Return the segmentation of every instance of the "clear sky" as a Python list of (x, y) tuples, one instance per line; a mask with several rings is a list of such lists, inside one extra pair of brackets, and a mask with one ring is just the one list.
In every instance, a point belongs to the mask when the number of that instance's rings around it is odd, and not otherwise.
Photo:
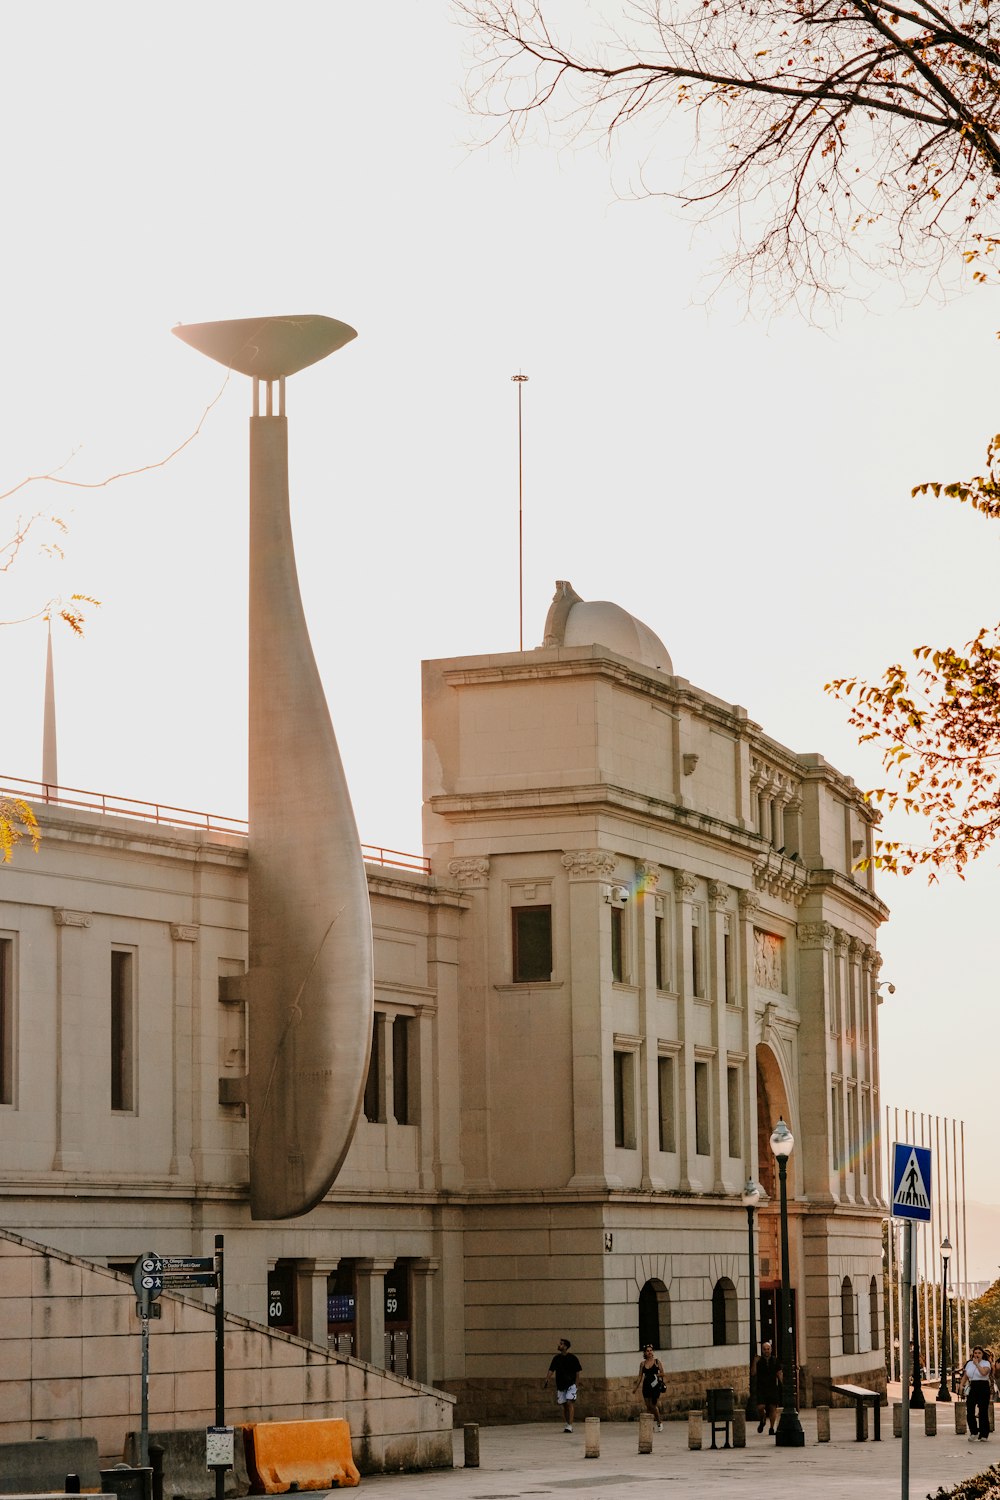
[[(85, 482), (160, 460), (193, 430), (224, 374), (169, 335), (177, 321), (319, 311), (354, 324), (359, 340), (289, 384), (294, 519), (303, 595), (365, 841), (419, 849), (421, 658), (517, 648), (516, 371), (525, 371), (525, 640), (537, 645), (556, 577), (633, 610), (665, 639), (678, 674), (745, 707), (768, 733), (798, 751), (819, 751), (865, 786), (879, 779), (877, 758), (860, 750), (822, 683), (853, 670), (872, 676), (920, 642), (960, 645), (996, 615), (997, 528), (948, 504), (908, 498), (914, 482), (978, 472), (996, 417), (1000, 301), (991, 289), (903, 309), (891, 288), (847, 305), (826, 329), (752, 308), (727, 291), (708, 303), (723, 230), (700, 231), (662, 200), (620, 202), (598, 150), (468, 150), (477, 130), (462, 103), (464, 38), (444, 1), (124, 4), (35, 3), (5, 12), (3, 198), (5, 210), (0, 488), (67, 462), (62, 474)], [(34, 486), (3, 503), (8, 521), (41, 506), (71, 524), (61, 564), (28, 549), (2, 584), (3, 615), (15, 618), (51, 592), (82, 590), (103, 600), (83, 639), (56, 637), (61, 782), (241, 816), (245, 811), (246, 441), (250, 383), (234, 376), (197, 439), (165, 468), (96, 491)], [(881, 881), (894, 917), (879, 942), (895, 992), (882, 1009), (883, 1101), (967, 1120), (970, 1197), (1000, 1203), (993, 1109), (997, 851), (961, 882)], [(0, 633), (6, 709), (0, 771), (39, 776), (44, 627), (36, 623)], [(972, 1273), (995, 1272), (985, 1241)]]

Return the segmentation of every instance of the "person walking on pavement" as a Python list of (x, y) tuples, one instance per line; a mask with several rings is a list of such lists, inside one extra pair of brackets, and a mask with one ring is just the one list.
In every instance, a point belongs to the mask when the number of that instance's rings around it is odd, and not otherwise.
[(578, 1376), (583, 1368), (576, 1356), (570, 1352), (571, 1342), (567, 1337), (559, 1340), (557, 1351), (550, 1364), (546, 1380), (543, 1384), (554, 1384), (556, 1392), (556, 1400), (564, 1414), (564, 1432), (572, 1432), (575, 1406), (578, 1390)]
[(641, 1388), (646, 1411), (654, 1417), (657, 1432), (661, 1431), (661, 1422), (658, 1407), (658, 1401), (663, 1394), (665, 1383), (665, 1374), (662, 1364), (656, 1356), (652, 1344), (647, 1344), (644, 1348), (635, 1388), (637, 1392)]
[(959, 1395), (966, 1395), (967, 1418), (969, 1441), (984, 1441), (989, 1439), (989, 1407), (993, 1375), (992, 1363), (986, 1358), (984, 1347), (978, 1345), (973, 1347), (969, 1360), (965, 1363)]
[(782, 1371), (777, 1357), (774, 1353), (771, 1341), (765, 1340), (756, 1361), (756, 1390), (759, 1420), (757, 1430), (759, 1434), (764, 1431), (765, 1418), (769, 1425), (769, 1435), (775, 1435), (775, 1421), (781, 1396)]

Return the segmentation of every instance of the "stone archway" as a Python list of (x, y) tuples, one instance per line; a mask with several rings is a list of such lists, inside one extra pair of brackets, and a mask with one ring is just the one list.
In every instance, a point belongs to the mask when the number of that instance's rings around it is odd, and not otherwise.
[[(756, 1050), (758, 1178), (768, 1200), (758, 1213), (758, 1238), (761, 1339), (770, 1338), (780, 1353), (780, 1295), (781, 1273), (779, 1182), (777, 1165), (770, 1147), (770, 1135), (779, 1118), (784, 1118), (791, 1128), (792, 1116), (788, 1093), (778, 1057), (767, 1043), (759, 1043)], [(797, 1175), (794, 1150), (787, 1167), (787, 1190), (790, 1202), (795, 1196)], [(794, 1299), (796, 1257), (793, 1250), (791, 1280)]]

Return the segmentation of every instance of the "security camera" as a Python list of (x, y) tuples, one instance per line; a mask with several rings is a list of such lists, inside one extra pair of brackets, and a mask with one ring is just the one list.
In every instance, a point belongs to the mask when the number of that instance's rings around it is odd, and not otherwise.
[(629, 891), (627, 887), (619, 885), (611, 887), (612, 900), (624, 904), (629, 898)]

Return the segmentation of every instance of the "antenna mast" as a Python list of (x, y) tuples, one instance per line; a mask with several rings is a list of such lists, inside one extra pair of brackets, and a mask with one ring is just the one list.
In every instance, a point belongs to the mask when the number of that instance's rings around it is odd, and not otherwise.
[(522, 408), (522, 390), (529, 377), (521, 373), (511, 377), (512, 382), (517, 383), (518, 413), (518, 559), (519, 583), (519, 651), (523, 651), (523, 473)]

